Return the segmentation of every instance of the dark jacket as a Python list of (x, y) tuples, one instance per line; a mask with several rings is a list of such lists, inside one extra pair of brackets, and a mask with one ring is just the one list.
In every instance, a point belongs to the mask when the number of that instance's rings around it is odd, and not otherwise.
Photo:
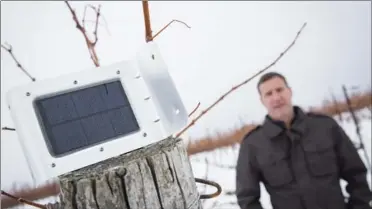
[[(367, 183), (366, 176), (367, 170), (356, 149), (341, 127), (330, 117), (318, 114), (310, 113), (305, 114), (299, 107), (294, 107), (296, 116), (290, 129), (286, 129), (283, 123), (273, 121), (267, 116), (263, 125), (258, 127), (245, 136), (241, 144), (237, 163), (236, 182), (236, 192), (239, 206), (243, 209), (262, 209), (260, 201), (260, 188), (259, 183), (263, 182), (270, 196), (273, 209), (371, 209), (372, 194)], [(340, 186), (340, 179), (344, 179), (348, 184), (346, 189), (350, 196), (348, 203), (346, 203)]]

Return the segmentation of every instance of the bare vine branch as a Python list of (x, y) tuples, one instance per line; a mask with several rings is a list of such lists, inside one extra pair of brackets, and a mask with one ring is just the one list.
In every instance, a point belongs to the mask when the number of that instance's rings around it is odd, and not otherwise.
[[(87, 46), (89, 52), (92, 60), (95, 66), (99, 68), (100, 64), (96, 51), (95, 47), (98, 41), (98, 32), (99, 19), (101, 15), (100, 8), (101, 10), (101, 5), (97, 6), (99, 7), (97, 8), (91, 5), (86, 5), (85, 7), (83, 19), (81, 24), (78, 19), (75, 11), (68, 2), (69, 1), (65, 1), (65, 2), (71, 13), (73, 19), (76, 24), (77, 29), (82, 33), (85, 39)], [(85, 27), (85, 20), (86, 12), (87, 8), (90, 8), (95, 11), (96, 15), (95, 27), (93, 32), (94, 38), (93, 40), (90, 39), (87, 33), (87, 31)]]
[(171, 21), (166, 25), (158, 32), (154, 35), (152, 35), (151, 23), (150, 16), (149, 8), (148, 4), (148, 0), (142, 0), (143, 12), (144, 16), (145, 30), (145, 38), (146, 42), (154, 41), (153, 40), (153, 39), (166, 29), (169, 26), (174, 22), (178, 22), (183, 24), (184, 25), (189, 28), (192, 28), (184, 22), (179, 20), (174, 19), (174, 20)]
[(15, 62), (18, 68), (20, 68), (20, 70), (26, 74), (33, 82), (37, 80), (32, 76), (31, 75), (28, 71), (26, 71), (22, 65), (20, 63), (13, 53), (13, 50), (12, 45), (8, 44), (7, 43), (8, 47), (3, 44), (1, 44), (1, 48), (2, 48), (8, 52), (11, 56)]
[(297, 33), (296, 37), (294, 39), (290, 45), (270, 64), (256, 73), (252, 76), (237, 85), (232, 87), (230, 90), (225, 93), (211, 105), (204, 110), (194, 119), (183, 129), (178, 133), (177, 133), (175, 137), (177, 138), (181, 135), (187, 130), (194, 125), (196, 121), (197, 121), (204, 115), (220, 102), (227, 96), (233, 92), (237, 89), (246, 84), (254, 78), (259, 75), (273, 66), (290, 50), (296, 42), (302, 31), (305, 27), (308, 24), (305, 22)]
[(184, 25), (188, 28), (190, 29), (191, 27), (189, 25), (182, 21), (174, 19), (174, 20), (171, 21), (161, 29), (153, 36), (152, 35), (152, 40), (159, 35), (168, 27), (173, 23), (176, 22), (182, 23)]
[(197, 105), (188, 116), (189, 117), (196, 112), (196, 111), (199, 107), (200, 106), (200, 102), (199, 101)]
[(6, 192), (2, 190), (1, 191), (1, 195), (4, 195), (20, 203), (22, 203), (36, 207), (42, 209), (47, 209), (46, 206), (30, 201), (19, 197), (17, 197)]

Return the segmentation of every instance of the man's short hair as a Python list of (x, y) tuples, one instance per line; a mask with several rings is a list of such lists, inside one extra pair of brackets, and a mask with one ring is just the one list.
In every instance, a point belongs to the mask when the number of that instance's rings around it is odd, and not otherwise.
[(286, 78), (281, 74), (276, 72), (270, 72), (263, 74), (260, 78), (257, 84), (257, 89), (260, 94), (260, 91), (259, 86), (263, 83), (276, 77), (277, 77), (283, 80), (286, 86), (288, 86), (288, 84)]

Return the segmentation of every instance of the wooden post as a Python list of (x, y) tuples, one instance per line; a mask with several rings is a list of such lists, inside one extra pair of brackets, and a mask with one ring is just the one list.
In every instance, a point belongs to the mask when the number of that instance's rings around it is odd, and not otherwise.
[(200, 209), (202, 208), (191, 166), (185, 147), (181, 139), (168, 138), (159, 142), (104, 161), (69, 173), (59, 177), (60, 186), (61, 190), (59, 203), (47, 205), (47, 208), (54, 209), (144, 209)]

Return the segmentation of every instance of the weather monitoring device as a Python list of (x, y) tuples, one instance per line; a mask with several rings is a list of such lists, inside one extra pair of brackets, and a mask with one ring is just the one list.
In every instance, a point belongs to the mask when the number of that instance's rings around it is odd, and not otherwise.
[(102, 161), (156, 142), (168, 137), (185, 126), (188, 118), (187, 113), (171, 77), (155, 43), (149, 42), (133, 59), (108, 66), (86, 70), (54, 78), (39, 81), (15, 88), (8, 92), (7, 99), (19, 140), (32, 173), (36, 181), (41, 183), (47, 180), (80, 168)]

